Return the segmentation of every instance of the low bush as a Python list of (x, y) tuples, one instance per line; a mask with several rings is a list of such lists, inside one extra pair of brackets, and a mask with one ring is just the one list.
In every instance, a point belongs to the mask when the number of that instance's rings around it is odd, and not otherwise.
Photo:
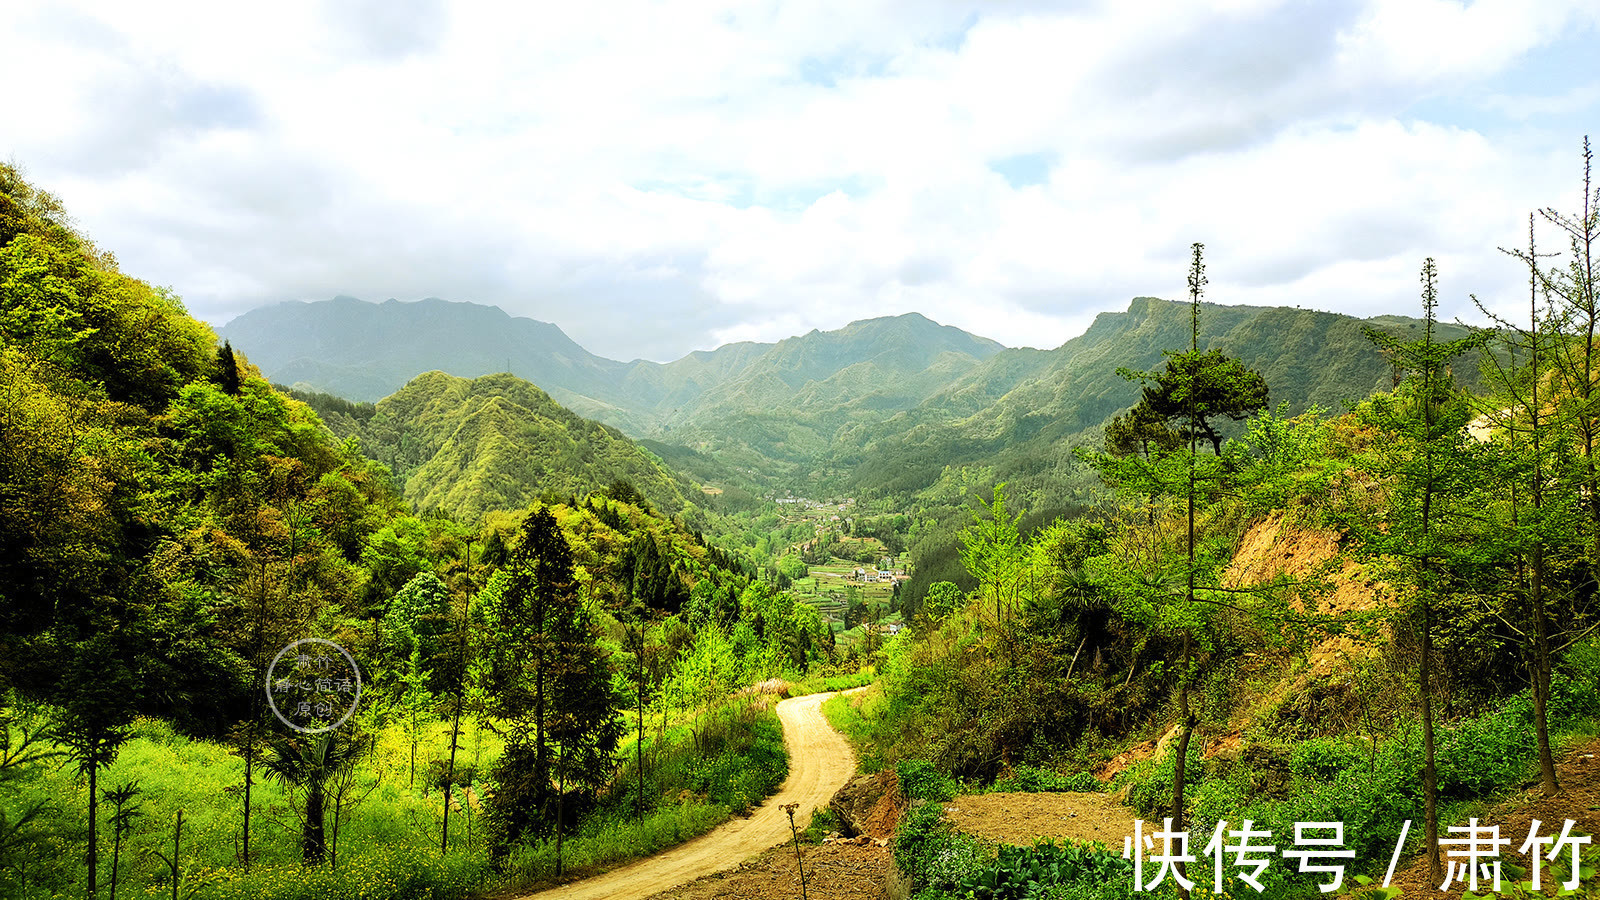
[(1024, 792), (1031, 793), (1054, 792), (1103, 792), (1107, 786), (1088, 772), (1065, 774), (1025, 765), (1018, 765), (1009, 776), (997, 781), (989, 788), (989, 792)]
[(933, 764), (924, 760), (900, 760), (896, 767), (896, 773), (903, 796), (910, 800), (923, 800), (937, 803), (953, 799), (959, 791), (959, 784)]

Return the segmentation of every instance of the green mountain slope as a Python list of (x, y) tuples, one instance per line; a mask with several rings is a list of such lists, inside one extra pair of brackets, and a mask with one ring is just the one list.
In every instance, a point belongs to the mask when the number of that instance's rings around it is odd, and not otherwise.
[[(341, 297), (316, 303), (290, 302), (250, 311), (217, 330), (274, 381), (367, 403), (388, 395), (422, 372), (437, 370), (468, 378), (506, 371), (537, 384), (568, 409), (636, 435), (718, 449), (748, 445), (756, 459), (771, 455), (775, 443), (761, 436), (762, 430), (788, 431), (795, 423), (802, 429), (779, 456), (796, 462), (828, 447), (840, 425), (909, 409), (1004, 348), (997, 343), (913, 314), (860, 321), (835, 331), (810, 333), (773, 344), (742, 342), (693, 353), (667, 364), (641, 360), (624, 363), (590, 354), (552, 324), (511, 316), (494, 307), (437, 300), (373, 303)], [(748, 423), (730, 442), (725, 422)], [(788, 419), (795, 409), (804, 412), (797, 424)]]
[[(1190, 324), (1188, 304), (1145, 297), (1133, 299), (1126, 311), (1101, 313), (1086, 332), (1052, 351), (1005, 350), (910, 410), (875, 427), (844, 434), (832, 451), (839, 465), (853, 469), (852, 485), (865, 490), (891, 485), (903, 490), (931, 484), (945, 465), (977, 461), (1022, 470), (1059, 464), (1068, 456), (1071, 443), (1098, 440), (1098, 430), (1112, 416), (1137, 402), (1140, 386), (1117, 375), (1117, 367), (1151, 371), (1163, 365), (1163, 351), (1188, 345)], [(1419, 323), (1397, 315), (1368, 320), (1312, 310), (1202, 304), (1201, 349), (1218, 348), (1264, 373), (1273, 406), (1286, 401), (1292, 414), (1316, 405), (1333, 410), (1393, 384), (1391, 363), (1362, 336), (1364, 323), (1404, 336)], [(1458, 375), (1469, 389), (1478, 387), (1476, 359)], [(1465, 333), (1459, 326), (1440, 325), (1440, 339), (1451, 339)]]
[(404, 485), (405, 497), (423, 511), (439, 509), (471, 521), (487, 510), (524, 508), (542, 494), (581, 495), (625, 478), (658, 509), (669, 515), (693, 512), (688, 497), (697, 495), (696, 488), (613, 428), (578, 416), (526, 381), (503, 373), (469, 380), (435, 371), (418, 376), (400, 390), (353, 415), (326, 414), (325, 422), (341, 436), (358, 438), (365, 453), (390, 465)]
[(667, 418), (654, 437), (724, 456), (738, 464), (757, 466), (790, 476), (808, 473), (831, 452), (842, 430), (874, 427), (897, 413), (911, 409), (1005, 349), (997, 342), (938, 324), (916, 313), (856, 322), (836, 331), (811, 333), (781, 341), (734, 376), (704, 393), (694, 404)]
[[(242, 316), (221, 330), (271, 377), (360, 399), (393, 390), (420, 371), (437, 368), (468, 378), (510, 367), (575, 414), (606, 423), (636, 437), (691, 449), (699, 472), (710, 463), (768, 489), (919, 491), (933, 483), (946, 465), (982, 462), (1005, 476), (1064, 464), (1071, 442), (1094, 439), (1105, 420), (1136, 402), (1139, 386), (1116, 375), (1116, 368), (1157, 369), (1165, 351), (1188, 344), (1187, 305), (1142, 296), (1124, 311), (1101, 313), (1085, 333), (1052, 350), (1012, 349), (914, 314), (860, 321), (832, 332), (815, 331), (771, 344), (745, 342), (690, 354), (671, 363), (617, 362), (590, 354), (550, 324), (510, 317), (496, 308), (440, 301), (372, 304), (345, 298), (315, 304), (282, 304)], [(1336, 409), (1393, 382), (1389, 364), (1361, 335), (1362, 319), (1311, 310), (1205, 304), (1200, 343), (1227, 352), (1264, 373), (1274, 405), (1285, 400), (1295, 413), (1314, 404)], [(1414, 319), (1385, 315), (1365, 322), (1401, 334), (1417, 326)], [(522, 472), (515, 481), (547, 477), (526, 464), (499, 459), (489, 468)], [(491, 426), (511, 440), (505, 412)], [(501, 445), (483, 435), (475, 446), (487, 453)], [(1477, 382), (1474, 368), (1460, 373), (1469, 386)], [(428, 460), (401, 461), (414, 472)], [(445, 487), (436, 502), (454, 506)]]
[(467, 378), (506, 372), (540, 385), (561, 403), (584, 415), (640, 435), (655, 426), (661, 414), (693, 402), (702, 392), (744, 368), (773, 345), (745, 342), (693, 353), (668, 365), (642, 360), (624, 363), (594, 355), (575, 343), (555, 324), (509, 315), (497, 307), (435, 299), (373, 303), (343, 296), (327, 301), (282, 303), (246, 312), (217, 330), (274, 381), (306, 391), (327, 393), (355, 401), (372, 402), (393, 393), (420, 373), (436, 370)]

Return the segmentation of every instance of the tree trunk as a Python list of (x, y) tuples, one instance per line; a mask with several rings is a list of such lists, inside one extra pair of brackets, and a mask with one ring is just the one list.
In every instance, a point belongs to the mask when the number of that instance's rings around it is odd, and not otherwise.
[(1536, 734), (1543, 792), (1547, 798), (1556, 798), (1559, 788), (1549, 737), (1547, 712), (1551, 681), (1551, 658), (1548, 639), (1548, 623), (1542, 603), (1543, 548), (1535, 547), (1532, 583), (1532, 601), (1535, 624), (1534, 660), (1532, 668)]
[(249, 873), (250, 863), (250, 825), (252, 798), (254, 741), (255, 724), (253, 721), (247, 730), (244, 760), (245, 765), (243, 799), (243, 827), (242, 860), (245, 872)]
[[(1189, 634), (1184, 632), (1183, 670), (1180, 683), (1179, 700), (1181, 723), (1174, 767), (1173, 816), (1174, 830), (1182, 831), (1184, 827), (1186, 764), (1187, 754), (1195, 722), (1190, 707), (1188, 670), (1190, 661), (1190, 645)], [(1179, 896), (1185, 898), (1189, 896), (1188, 890), (1179, 885)], [(1178, 866), (1179, 873), (1186, 875), (1185, 864), (1179, 861)]]
[(96, 751), (99, 747), (91, 731), (90, 743), (89, 790), (88, 806), (89, 818), (87, 861), (87, 897), (94, 898), (97, 892), (97, 830), (98, 808), (97, 781), (98, 763)]
[(113, 856), (113, 862), (111, 872), (109, 891), (110, 900), (115, 900), (118, 883), (120, 850), (121, 840), (122, 835), (119, 828), (115, 833), (114, 839)]
[[(1547, 714), (1551, 672), (1547, 617), (1542, 594), (1544, 571), (1543, 537), (1540, 533), (1533, 549), (1530, 607), (1534, 622), (1534, 640), (1532, 672), (1536, 733), (1543, 791), (1547, 798), (1555, 798), (1559, 789), (1549, 739)], [(1537, 251), (1534, 243), (1533, 220), (1530, 213), (1529, 229), (1530, 233), (1529, 259), (1532, 270), (1530, 280), (1530, 351), (1533, 374), (1530, 404), (1530, 428), (1534, 457), (1532, 488), (1533, 506), (1536, 512), (1542, 508), (1543, 480), (1541, 446), (1539, 392), (1539, 327), (1537, 307)]]
[(563, 863), (562, 856), (564, 831), (563, 826), (565, 784), (564, 773), (558, 780), (558, 789), (555, 827), (556, 831), (556, 876), (559, 880), (563, 873)]
[(308, 783), (305, 807), (305, 820), (303, 828), (302, 843), (303, 862), (307, 865), (319, 865), (326, 857), (326, 842), (324, 824), (324, 786), (320, 778), (314, 776)]
[(1420, 679), (1425, 763), (1423, 773), (1426, 851), (1428, 858), (1430, 883), (1441, 883), (1443, 879), (1439, 852), (1437, 806), (1437, 773), (1435, 763), (1435, 742), (1431, 696), (1431, 663), (1432, 651), (1431, 628), (1431, 601), (1425, 598), (1423, 607), (1422, 654), (1420, 669)]
[(464, 688), (464, 684), (457, 694), (457, 702), (453, 711), (449, 760), (444, 790), (444, 809), (441, 842), (441, 854), (446, 853), (448, 849), (448, 841), (450, 809), (460, 728), (460, 717), (463, 700), (461, 693)]
[(641, 624), (639, 648), (639, 663), (637, 700), (638, 720), (638, 739), (636, 749), (636, 761), (638, 784), (638, 792), (636, 814), (637, 819), (642, 822), (644, 794), (644, 768), (643, 763), (645, 674), (643, 657), (644, 643), (644, 632)]

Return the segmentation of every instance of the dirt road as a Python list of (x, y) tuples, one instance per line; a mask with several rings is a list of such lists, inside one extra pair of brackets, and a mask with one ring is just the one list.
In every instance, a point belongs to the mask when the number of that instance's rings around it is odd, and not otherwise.
[(802, 829), (808, 824), (811, 811), (824, 805), (856, 772), (856, 758), (848, 742), (828, 724), (819, 707), (835, 693), (809, 695), (782, 701), (775, 707), (782, 723), (790, 765), (789, 775), (778, 791), (747, 818), (734, 819), (711, 832), (672, 849), (611, 872), (529, 896), (541, 900), (639, 900), (710, 873), (734, 868), (747, 858), (791, 838), (788, 819), (780, 807), (789, 802), (799, 802), (795, 823)]

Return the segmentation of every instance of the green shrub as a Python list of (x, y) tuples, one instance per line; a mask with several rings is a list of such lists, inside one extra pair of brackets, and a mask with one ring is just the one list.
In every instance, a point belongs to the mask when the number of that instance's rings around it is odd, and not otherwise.
[[(1170, 815), (1175, 777), (1176, 746), (1153, 764), (1146, 764), (1132, 777), (1127, 802), (1143, 817), (1157, 819), (1163, 815)], [(1204, 769), (1201, 754), (1201, 740), (1191, 740), (1186, 765), (1186, 792), (1194, 789), (1202, 781)]]
[(1440, 797), (1446, 799), (1460, 799), (1483, 796), (1500, 787), (1521, 781), (1528, 776), (1536, 753), (1531, 698), (1524, 691), (1491, 711), (1442, 730), (1436, 760)]
[(854, 674), (825, 677), (823, 683), (825, 691), (842, 691), (870, 684), (875, 680), (876, 676), (870, 666), (867, 670)]
[(919, 799), (937, 803), (953, 799), (958, 794), (958, 783), (931, 763), (924, 760), (901, 760), (895, 768), (902, 794), (909, 800)]
[[(1107, 900), (1129, 896), (1132, 886), (1133, 866), (1131, 862), (1109, 852), (1100, 844), (1057, 843), (1047, 840), (1026, 848), (1002, 844), (996, 854), (975, 864), (968, 862), (965, 871), (953, 878), (951, 886), (957, 896), (981, 898), (985, 900), (1038, 900), (1042, 898), (1069, 898), (1073, 900)], [(930, 865), (930, 887), (936, 890), (943, 888), (936, 869)]]
[(1566, 662), (1579, 670), (1577, 675), (1554, 674), (1551, 681), (1551, 694), (1547, 710), (1548, 719), (1552, 728), (1567, 726), (1577, 722), (1600, 718), (1600, 666), (1600, 652), (1586, 643), (1574, 649)]
[(995, 782), (990, 791), (995, 792), (1103, 792), (1107, 787), (1088, 772), (1079, 772), (1065, 775), (1057, 772), (1025, 765), (1018, 765), (1009, 777)]
[(811, 844), (820, 843), (828, 834), (839, 831), (840, 820), (830, 807), (825, 806), (815, 809), (807, 828), (800, 833), (801, 840)]
[(949, 824), (943, 820), (943, 808), (937, 803), (914, 803), (902, 821), (895, 838), (894, 859), (901, 873), (917, 885), (926, 885), (928, 860), (947, 844), (952, 833)]
[(1296, 777), (1311, 781), (1325, 781), (1331, 779), (1339, 772), (1351, 766), (1361, 759), (1359, 751), (1347, 741), (1333, 738), (1313, 738), (1298, 743), (1291, 752), (1289, 763), (1291, 773)]

